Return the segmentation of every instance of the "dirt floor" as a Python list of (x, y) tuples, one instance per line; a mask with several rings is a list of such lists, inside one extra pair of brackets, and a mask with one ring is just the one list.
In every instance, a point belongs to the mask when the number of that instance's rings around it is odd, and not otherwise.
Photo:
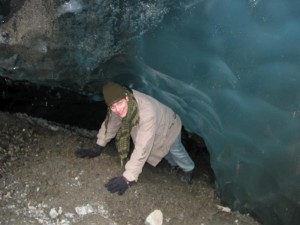
[(90, 147), (94, 145), (96, 132), (61, 125), (30, 117), (25, 114), (12, 114), (0, 112), (0, 200), (0, 224), (19, 225), (28, 224), (61, 225), (73, 224), (88, 225), (142, 225), (148, 215), (156, 209), (160, 209), (163, 214), (163, 225), (259, 225), (254, 219), (247, 215), (242, 215), (236, 212), (226, 212), (219, 208), (220, 200), (216, 194), (213, 183), (209, 175), (198, 167), (192, 184), (188, 185), (180, 182), (178, 173), (170, 172), (164, 161), (156, 168), (146, 165), (137, 183), (131, 186), (123, 196), (109, 193), (103, 185), (111, 178), (122, 174), (122, 170), (117, 153), (112, 144), (106, 147), (105, 152), (99, 157), (92, 159), (80, 159), (73, 154), (78, 147)]

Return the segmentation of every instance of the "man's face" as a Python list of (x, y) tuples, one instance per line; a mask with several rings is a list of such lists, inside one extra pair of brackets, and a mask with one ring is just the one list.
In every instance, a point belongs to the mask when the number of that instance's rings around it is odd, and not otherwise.
[(111, 111), (116, 114), (121, 118), (123, 118), (127, 115), (128, 109), (128, 99), (129, 101), (128, 97), (125, 98), (120, 100), (116, 102), (110, 106)]

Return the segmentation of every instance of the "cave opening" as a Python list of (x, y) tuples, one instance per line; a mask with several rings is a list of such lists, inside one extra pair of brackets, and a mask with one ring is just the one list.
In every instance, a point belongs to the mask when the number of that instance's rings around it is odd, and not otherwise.
[[(0, 88), (1, 92), (0, 103), (0, 110), (11, 113), (23, 113), (33, 117), (39, 118), (58, 123), (58, 124), (71, 126), (88, 130), (98, 130), (105, 118), (107, 109), (104, 101), (96, 100), (90, 96), (62, 88), (35, 84), (28, 81), (15, 81), (8, 78), (0, 77)], [(211, 167), (209, 153), (203, 139), (196, 134), (188, 132), (183, 126), (182, 133), (182, 141), (187, 150), (194, 161), (196, 166), (196, 172), (198, 171), (206, 182), (214, 184), (215, 178), (213, 171)], [(166, 163), (164, 159), (159, 165), (165, 167)]]

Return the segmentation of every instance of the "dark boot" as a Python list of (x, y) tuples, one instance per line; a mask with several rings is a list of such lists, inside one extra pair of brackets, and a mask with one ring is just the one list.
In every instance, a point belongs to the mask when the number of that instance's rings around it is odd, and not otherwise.
[(181, 177), (181, 181), (188, 184), (191, 184), (192, 182), (193, 177), (195, 169), (192, 170), (187, 172), (183, 172), (183, 176)]

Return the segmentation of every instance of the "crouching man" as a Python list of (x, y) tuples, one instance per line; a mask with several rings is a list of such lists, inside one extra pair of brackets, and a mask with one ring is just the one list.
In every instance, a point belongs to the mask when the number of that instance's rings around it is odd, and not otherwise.
[[(105, 186), (111, 193), (117, 192), (120, 196), (126, 191), (131, 182), (137, 181), (145, 162), (155, 167), (164, 157), (169, 163), (173, 167), (177, 166), (183, 170), (184, 175), (181, 179), (182, 181), (191, 184), (195, 164), (188, 154), (181, 141), (181, 130), (182, 124), (178, 115), (168, 107), (152, 97), (135, 90), (130, 89), (109, 81), (103, 88), (103, 94), (105, 102), (108, 107), (107, 115), (97, 135), (97, 146), (93, 149), (77, 149), (76, 156), (83, 158), (91, 158), (100, 155), (103, 149), (110, 140), (115, 138), (116, 146), (119, 153), (122, 165), (125, 164), (125, 170), (121, 176), (112, 178)], [(132, 154), (128, 155), (130, 147), (130, 137), (135, 145)]]

